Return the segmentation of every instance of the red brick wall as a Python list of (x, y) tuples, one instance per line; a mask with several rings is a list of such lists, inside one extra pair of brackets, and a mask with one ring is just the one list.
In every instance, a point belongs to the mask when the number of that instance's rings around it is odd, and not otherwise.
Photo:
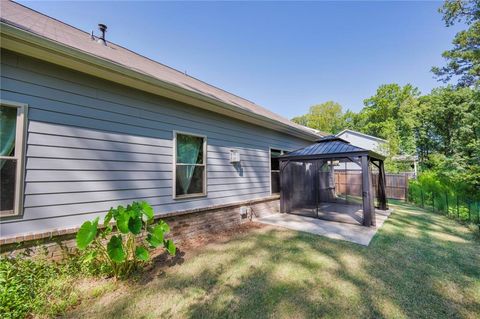
[[(169, 233), (168, 238), (172, 238), (177, 244), (185, 240), (215, 232), (229, 229), (251, 220), (251, 216), (258, 217), (268, 214), (279, 212), (279, 203), (278, 196), (262, 200), (241, 203), (239, 204), (214, 208), (169, 216), (161, 218), (170, 225), (171, 233)], [(75, 249), (75, 230), (69, 230), (70, 234), (56, 235), (56, 233), (61, 234), (61, 230), (52, 235), (49, 231), (50, 237), (45, 238), (45, 234), (25, 235), (22, 241), (12, 242), (3, 238), (3, 243), (0, 247), (0, 251), (2, 255), (15, 255), (19, 253), (26, 252), (31, 256), (36, 256), (45, 254), (48, 258), (57, 259), (61, 259), (66, 251), (71, 251)], [(240, 213), (242, 206), (252, 209), (242, 216)]]

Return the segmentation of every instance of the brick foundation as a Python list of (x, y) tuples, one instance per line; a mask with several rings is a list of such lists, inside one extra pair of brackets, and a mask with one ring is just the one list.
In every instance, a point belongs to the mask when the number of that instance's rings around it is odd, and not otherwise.
[[(171, 238), (178, 244), (185, 240), (190, 239), (210, 233), (229, 229), (251, 220), (251, 218), (279, 212), (279, 203), (278, 196), (273, 196), (258, 200), (246, 201), (234, 204), (211, 207), (187, 211), (171, 213), (157, 217), (168, 223), (172, 229), (167, 238)], [(3, 255), (14, 255), (25, 252), (32, 256), (45, 255), (49, 258), (54, 259), (61, 259), (65, 252), (74, 250), (76, 245), (75, 240), (75, 235), (78, 228), (71, 228), (45, 232), (0, 239), (0, 253)], [(241, 207), (247, 207), (242, 216), (241, 214)]]

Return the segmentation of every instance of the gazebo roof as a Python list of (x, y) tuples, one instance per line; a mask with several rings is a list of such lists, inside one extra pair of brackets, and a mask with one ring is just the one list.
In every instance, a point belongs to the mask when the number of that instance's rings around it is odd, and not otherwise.
[(376, 159), (384, 160), (385, 156), (363, 148), (352, 145), (347, 141), (334, 135), (330, 135), (321, 138), (313, 144), (286, 154), (280, 157), (281, 159), (294, 158), (309, 158), (313, 159), (326, 158), (345, 157), (352, 156), (367, 155)]

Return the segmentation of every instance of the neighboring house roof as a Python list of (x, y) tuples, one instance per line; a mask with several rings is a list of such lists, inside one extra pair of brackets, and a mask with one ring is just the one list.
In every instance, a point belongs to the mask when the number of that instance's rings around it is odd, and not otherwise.
[(340, 132), (341, 133), (336, 134), (336, 136), (340, 136), (346, 133), (350, 133), (353, 134), (367, 138), (379, 141), (380, 142), (387, 142), (387, 140), (374, 136), (363, 133), (349, 129), (346, 129)]
[(351, 144), (347, 141), (334, 135), (330, 135), (321, 138), (314, 144), (308, 146), (288, 153), (285, 155), (280, 156), (280, 158), (292, 158), (293, 160), (296, 158), (332, 158), (337, 157), (339, 158), (351, 155), (367, 154), (375, 158), (384, 159), (384, 156), (375, 152)]
[[(190, 102), (191, 104), (217, 112), (233, 116), (235, 112), (240, 114), (238, 118), (247, 120), (248, 116), (254, 117), (257, 122), (252, 123), (263, 123), (268, 127), (313, 140), (319, 136), (313, 131), (290, 121), (250, 101), (196, 79), (181, 72), (152, 60), (109, 41), (107, 46), (99, 43), (88, 33), (14, 2), (1, 0), (2, 46), (8, 49), (17, 48), (19, 52), (26, 54), (31, 51), (43, 49), (62, 53), (58, 58), (49, 57), (47, 53), (42, 56), (44, 60), (66, 66), (71, 65), (78, 70), (112, 80), (117, 79), (107, 78), (107, 72), (117, 72), (129, 77), (129, 81), (117, 81), (128, 86), (132, 77), (137, 89), (142, 85), (150, 92), (162, 95), (166, 92), (170, 94), (167, 97), (184, 101), (200, 100), (206, 104)], [(79, 59), (74, 63), (85, 63), (84, 67), (80, 69), (62, 60), (67, 56), (70, 60)], [(32, 43), (38, 46), (33, 49), (25, 50), (20, 41)], [(92, 70), (88, 63), (95, 64), (99, 71)], [(184, 94), (188, 91), (188, 97), (180, 99), (179, 94)], [(42, 42), (37, 38), (47, 39), (49, 43)], [(152, 84), (162, 88), (156, 91)], [(86, 55), (75, 56), (79, 52)]]
[(328, 133), (321, 131), (317, 129), (302, 125), (298, 124), (300, 126), (304, 128), (304, 129), (314, 133), (318, 135), (317, 139), (319, 137), (321, 137), (329, 135)]

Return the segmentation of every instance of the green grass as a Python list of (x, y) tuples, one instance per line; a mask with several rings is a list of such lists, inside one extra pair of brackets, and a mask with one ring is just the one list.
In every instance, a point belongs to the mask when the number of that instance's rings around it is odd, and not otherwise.
[(480, 244), (468, 229), (442, 216), (433, 214), (417, 208), (398, 203), (392, 206), (395, 210), (368, 247), (293, 231), (265, 227), (236, 235), (226, 242), (213, 243), (187, 254), (181, 263), (156, 270), (137, 280), (123, 283), (101, 282), (96, 283), (108, 288), (95, 288), (95, 282), (89, 284), (85, 290), (95, 290), (78, 307), (67, 314), (68, 318), (188, 318), (224, 317), (251, 318), (308, 318), (315, 317), (338, 318), (477, 318), (480, 313)]
[(8, 318), (45, 317), (51, 317), (63, 313), (73, 305), (79, 302), (79, 297), (75, 288), (75, 284), (78, 278), (74, 274), (66, 265), (55, 264), (40, 258), (33, 260), (34, 259), (20, 257), (14, 258), (7, 258), (2, 256), (0, 259), (0, 318), (10, 319)]

